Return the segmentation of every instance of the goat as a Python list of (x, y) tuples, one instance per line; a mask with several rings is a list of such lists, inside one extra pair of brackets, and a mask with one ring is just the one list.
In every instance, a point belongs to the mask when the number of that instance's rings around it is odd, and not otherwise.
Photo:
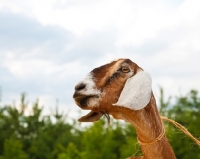
[(75, 86), (75, 92), (73, 96), (75, 102), (81, 109), (86, 110), (91, 110), (88, 114), (84, 116), (79, 119), (80, 122), (92, 122), (97, 121), (104, 115), (112, 115), (116, 119), (121, 119), (126, 121), (130, 123), (135, 127), (139, 144), (140, 144), (143, 156), (139, 157), (129, 157), (129, 159), (176, 159), (175, 155), (171, 147), (165, 134), (164, 128), (157, 108), (155, 99), (152, 90), (152, 83), (150, 75), (146, 72), (140, 67), (129, 59), (118, 59), (107, 64), (94, 69), (82, 80)]

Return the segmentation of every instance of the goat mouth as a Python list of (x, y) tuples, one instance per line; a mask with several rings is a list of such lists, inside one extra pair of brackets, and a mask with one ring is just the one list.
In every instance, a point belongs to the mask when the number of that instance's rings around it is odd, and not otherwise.
[(99, 98), (99, 96), (97, 95), (86, 95), (76, 94), (76, 92), (73, 96), (74, 99), (76, 103), (79, 107), (83, 109), (88, 109), (86, 108), (90, 105), (87, 104), (89, 104), (89, 100), (92, 98)]

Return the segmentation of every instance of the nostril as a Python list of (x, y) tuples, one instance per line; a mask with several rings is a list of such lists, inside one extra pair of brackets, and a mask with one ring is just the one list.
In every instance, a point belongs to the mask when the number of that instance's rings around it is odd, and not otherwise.
[(82, 83), (81, 83), (75, 86), (75, 88), (76, 91), (79, 91), (85, 88), (86, 86), (86, 84)]

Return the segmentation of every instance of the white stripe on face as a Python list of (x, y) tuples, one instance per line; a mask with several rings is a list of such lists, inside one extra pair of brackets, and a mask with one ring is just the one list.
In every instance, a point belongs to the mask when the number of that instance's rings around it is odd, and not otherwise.
[(85, 88), (79, 91), (80, 94), (89, 95), (100, 95), (100, 93), (101, 93), (99, 89), (96, 88), (93, 75), (91, 74), (93, 73), (88, 73), (85, 78), (84, 78), (77, 84), (81, 84), (82, 83), (86, 85)]

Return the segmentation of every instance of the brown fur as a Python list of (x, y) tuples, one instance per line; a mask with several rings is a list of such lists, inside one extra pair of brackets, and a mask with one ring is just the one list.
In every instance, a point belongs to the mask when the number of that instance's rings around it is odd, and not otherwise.
[[(117, 102), (121, 92), (127, 79), (136, 74), (139, 70), (143, 70), (136, 64), (128, 59), (119, 59), (118, 61), (114, 61), (106, 65), (104, 65), (93, 70), (91, 72), (94, 78), (95, 85), (102, 93), (100, 97), (98, 107), (93, 107), (89, 109), (93, 110), (87, 115), (83, 117), (78, 121), (94, 121), (99, 120), (104, 112), (105, 112), (111, 115), (116, 119), (121, 119), (126, 121), (132, 124), (135, 128), (137, 132), (138, 138), (141, 142), (147, 143), (157, 138), (161, 133), (163, 128), (159, 114), (156, 105), (155, 99), (153, 93), (152, 94), (151, 99), (148, 105), (144, 108), (140, 110), (135, 111), (124, 107), (114, 106), (112, 105)], [(172, 149), (165, 135), (162, 139), (150, 145), (145, 146), (141, 145), (141, 147), (144, 157), (143, 155), (142, 159), (174, 159), (176, 158)], [(126, 65), (132, 73), (126, 73), (120, 72), (121, 65)], [(119, 70), (115, 77), (113, 74), (118, 70)], [(134, 159), (134, 157), (130, 157), (130, 159)]]

